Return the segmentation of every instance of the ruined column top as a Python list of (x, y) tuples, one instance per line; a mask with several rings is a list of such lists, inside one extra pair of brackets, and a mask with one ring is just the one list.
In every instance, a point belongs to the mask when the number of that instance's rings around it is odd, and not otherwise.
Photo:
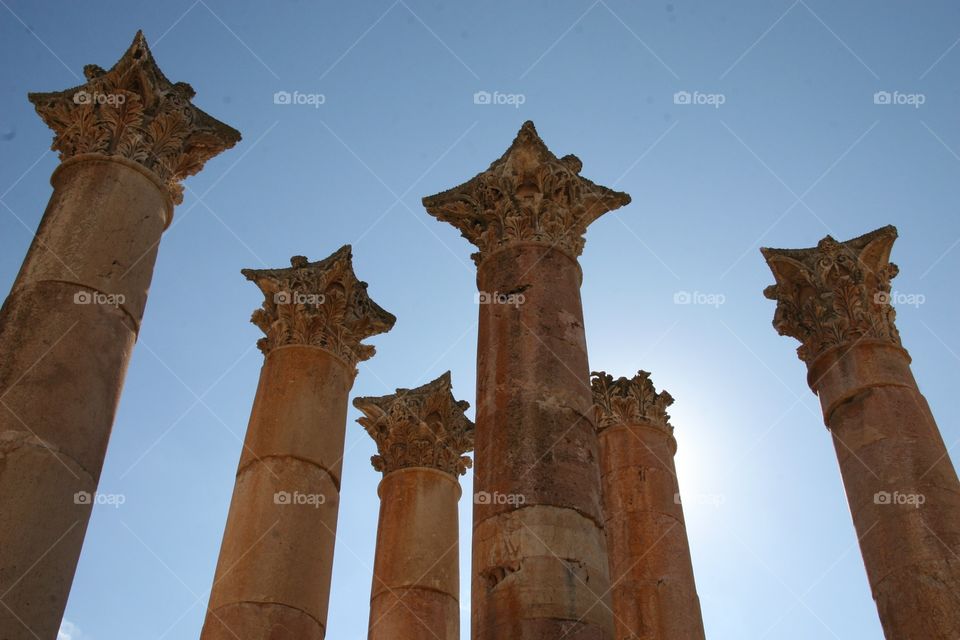
[(360, 342), (366, 338), (389, 331), (397, 319), (373, 301), (367, 293), (367, 283), (359, 280), (353, 271), (351, 245), (345, 245), (328, 257), (311, 264), (304, 255), (291, 257), (291, 267), (276, 269), (244, 269), (240, 272), (259, 287), (265, 296), (262, 306), (253, 313), (251, 321), (267, 335), (256, 343), (266, 356), (275, 348), (290, 345), (304, 345), (322, 348), (342, 360), (356, 372), (356, 364), (373, 356), (376, 348)]
[(896, 311), (891, 304), (890, 282), (898, 273), (898, 267), (889, 261), (893, 244), (897, 237), (895, 226), (887, 226), (844, 242), (839, 242), (828, 235), (813, 248), (797, 249), (760, 249), (777, 282), (766, 288), (763, 295), (777, 303), (773, 324), (779, 334), (794, 337), (802, 343), (797, 352), (800, 359), (810, 365), (822, 354), (835, 347), (849, 347), (865, 340), (887, 342), (901, 348), (900, 336), (895, 324)]
[(579, 175), (583, 163), (575, 156), (568, 155), (558, 159), (548, 148), (538, 134), (532, 121), (526, 121), (508, 150), (486, 170), (463, 184), (443, 192), (423, 198), (423, 204), (429, 214), (456, 227), (466, 239), (478, 247), (479, 251), (471, 256), (477, 265), (489, 254), (512, 243), (533, 242), (555, 247), (576, 258), (581, 254), (585, 241), (583, 237), (589, 224), (605, 213), (628, 204), (630, 195), (598, 185)]
[(414, 467), (434, 468), (457, 477), (464, 474), (472, 464), (471, 459), (463, 454), (474, 449), (474, 424), (463, 414), (470, 405), (465, 401), (457, 401), (452, 394), (450, 371), (432, 381), (415, 389), (397, 389), (396, 393), (378, 397), (356, 397), (352, 404), (365, 414), (357, 420), (374, 440), (380, 453), (370, 458), (374, 468), (385, 475), (396, 470)]
[(174, 203), (181, 203), (183, 191), (181, 180), (200, 171), (207, 160), (232, 147), (241, 139), (239, 132), (205, 113), (190, 102), (196, 92), (185, 82), (171, 83), (157, 66), (142, 32), (138, 31), (130, 47), (109, 71), (92, 64), (83, 67), (87, 83), (63, 91), (27, 94), (38, 114), (55, 133), (51, 149), (59, 152), (61, 161), (88, 153), (133, 161), (155, 174), (167, 188)]
[(593, 395), (595, 417), (598, 430), (620, 425), (648, 424), (662, 429), (672, 436), (674, 428), (669, 421), (670, 416), (665, 410), (675, 401), (667, 391), (657, 392), (650, 378), (650, 372), (641, 370), (632, 378), (621, 377), (615, 380), (613, 376), (602, 371), (591, 373), (591, 384)]

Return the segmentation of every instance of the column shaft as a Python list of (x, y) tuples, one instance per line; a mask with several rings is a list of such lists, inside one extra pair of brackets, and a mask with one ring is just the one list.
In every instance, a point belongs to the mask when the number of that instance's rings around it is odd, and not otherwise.
[(304, 256), (292, 256), (290, 268), (241, 271), (263, 291), (264, 301), (250, 319), (266, 334), (257, 344), (266, 355), (241, 457), (206, 619), (201, 635), (202, 640), (271, 640), (282, 638), (321, 640), (325, 637), (338, 510), (348, 397), (356, 372), (356, 364), (373, 356), (375, 349), (361, 340), (389, 330), (396, 320), (367, 296), (367, 283), (358, 280), (352, 269), (352, 251), (348, 244), (325, 259), (312, 263)]
[(459, 186), (422, 199), (429, 214), (456, 227), (479, 251), (472, 256), (477, 266), (480, 309), (478, 345), (475, 499), (473, 532), (472, 633), (474, 640), (508, 638), (589, 640), (613, 637), (613, 623), (609, 600), (609, 571), (602, 525), (597, 435), (595, 431), (580, 291), (581, 271), (576, 259), (583, 250), (587, 228), (602, 215), (630, 203), (629, 195), (606, 188), (581, 176), (582, 162), (572, 153), (559, 158), (545, 145), (532, 122), (526, 121), (505, 153), (484, 171)]
[(674, 461), (676, 441), (663, 427), (641, 423), (607, 427), (600, 432), (600, 452), (606, 537), (608, 544), (616, 640), (703, 640), (704, 630), (694, 577)]
[(870, 585), (886, 637), (890, 640), (913, 640), (960, 637), (960, 483), (929, 407), (917, 387), (895, 322), (896, 311), (891, 304), (891, 281), (900, 271), (889, 259), (898, 230), (889, 225), (844, 242), (825, 236), (814, 249), (761, 249), (776, 280), (763, 294), (778, 303), (773, 322), (779, 333), (801, 341), (797, 354), (808, 366), (808, 385), (820, 398), (824, 420), (831, 432)]
[(960, 637), (960, 483), (927, 402), (918, 389), (909, 366), (909, 356), (899, 347), (882, 342), (864, 341), (850, 348), (829, 350), (810, 365), (810, 382), (820, 398), (826, 423), (832, 434), (841, 472), (872, 591), (886, 637), (892, 640), (915, 640)]
[(5, 640), (56, 639), (79, 556), (125, 375), (143, 313), (160, 237), (172, 212), (172, 202), (164, 184), (148, 170), (130, 161), (92, 154), (65, 161), (51, 177), (54, 190), (26, 259), (0, 314), (0, 591), (4, 607), (0, 607), (0, 634)]
[(381, 501), (370, 609), (369, 640), (416, 640), (422, 638), (441, 640), (460, 640), (459, 579), (459, 534), (457, 505), (461, 492), (458, 481), (449, 473), (425, 467), (411, 467), (390, 472), (381, 481), (378, 491)]
[(354, 380), (349, 366), (321, 348), (293, 345), (273, 348), (265, 359), (243, 449), (201, 640), (269, 639), (282, 629), (292, 638), (321, 640), (325, 636), (338, 509), (348, 394)]
[(52, 146), (62, 161), (52, 177), (53, 193), (23, 265), (0, 314), (0, 638), (52, 640), (56, 639), (87, 526), (127, 366), (139, 330), (162, 231), (170, 224), (174, 205), (182, 200), (182, 179), (201, 170), (205, 162), (238, 142), (241, 134), (192, 105), (193, 90), (186, 82), (171, 83), (158, 68), (140, 31), (126, 52), (109, 71), (95, 65), (84, 66), (85, 84), (63, 91), (28, 94), (38, 114), (55, 133)]
[(581, 274), (577, 262), (564, 252), (542, 244), (514, 243), (485, 257), (478, 267), (478, 288), (489, 295), (522, 292), (523, 304), (484, 304), (480, 306), (478, 353), (475, 495), (473, 543), (472, 629), (475, 640), (510, 638), (591, 640), (612, 637), (613, 627), (608, 593), (609, 577), (601, 514), (597, 437), (591, 412), (592, 402), (579, 286)]

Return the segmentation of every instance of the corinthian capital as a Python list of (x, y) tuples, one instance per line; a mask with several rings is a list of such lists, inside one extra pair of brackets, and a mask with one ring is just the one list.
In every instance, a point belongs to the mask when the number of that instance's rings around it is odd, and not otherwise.
[(262, 307), (254, 312), (251, 321), (267, 335), (258, 341), (258, 346), (265, 355), (277, 347), (289, 345), (307, 345), (320, 347), (345, 361), (352, 367), (374, 355), (375, 347), (360, 342), (366, 338), (389, 331), (394, 325), (396, 318), (376, 304), (367, 294), (367, 283), (358, 280), (353, 270), (351, 247), (347, 244), (326, 259), (312, 263), (302, 256), (291, 257), (291, 267), (282, 269), (242, 270), (242, 274), (258, 285), (265, 297)]
[(61, 159), (91, 153), (122, 157), (140, 164), (151, 171), (167, 184), (174, 202), (182, 202), (182, 189), (179, 181), (200, 171), (207, 160), (232, 147), (240, 140), (239, 132), (208, 115), (190, 102), (195, 93), (190, 85), (182, 82), (171, 83), (158, 68), (142, 33), (138, 32), (128, 50), (108, 72), (96, 65), (84, 66), (85, 84), (61, 92), (31, 93), (28, 97), (43, 120), (55, 133), (52, 149), (58, 151)]
[(797, 351), (799, 358), (810, 365), (824, 351), (833, 347), (852, 344), (862, 339), (883, 340), (900, 346), (900, 338), (895, 323), (896, 312), (890, 303), (890, 281), (898, 274), (898, 267), (888, 260), (898, 231), (892, 226), (887, 226), (845, 242), (839, 242), (827, 235), (815, 248), (799, 249), (760, 249), (777, 282), (764, 291), (765, 297), (778, 302), (773, 323), (779, 334), (796, 338), (801, 344)]
[(456, 476), (463, 475), (472, 464), (470, 458), (462, 454), (473, 449), (474, 425), (463, 413), (470, 405), (465, 401), (457, 401), (452, 394), (449, 371), (433, 381), (414, 389), (398, 389), (395, 394), (378, 397), (360, 397), (354, 399), (353, 405), (365, 414), (358, 421), (375, 441), (379, 454), (372, 457), (371, 461), (375, 469), (385, 474), (406, 467), (426, 467), (438, 469)]
[(429, 214), (456, 227), (466, 239), (478, 247), (480, 251), (472, 256), (477, 265), (489, 253), (512, 242), (536, 242), (554, 246), (575, 257), (580, 256), (585, 242), (583, 237), (589, 224), (607, 212), (628, 204), (631, 196), (595, 184), (579, 175), (583, 163), (575, 156), (569, 155), (559, 159), (549, 150), (537, 133), (533, 123), (529, 121), (524, 123), (510, 148), (485, 171), (463, 184), (441, 193), (423, 198), (423, 203)]
[(671, 395), (665, 391), (657, 392), (650, 378), (651, 373), (641, 370), (632, 378), (621, 377), (615, 380), (612, 376), (604, 372), (592, 372), (591, 377), (595, 417), (598, 429), (624, 424), (629, 425), (644, 423), (658, 426), (672, 434), (674, 428), (669, 422), (670, 415), (665, 411), (674, 401)]

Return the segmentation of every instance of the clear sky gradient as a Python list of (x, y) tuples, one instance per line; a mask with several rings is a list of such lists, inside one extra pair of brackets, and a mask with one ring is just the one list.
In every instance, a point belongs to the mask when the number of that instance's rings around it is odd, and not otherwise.
[[(707, 635), (713, 640), (882, 639), (831, 443), (793, 342), (770, 327), (775, 305), (761, 294), (773, 280), (757, 247), (809, 247), (829, 232), (841, 241), (890, 223), (901, 231), (892, 256), (902, 269), (893, 289), (923, 304), (901, 304), (897, 321), (920, 385), (955, 456), (960, 433), (956, 400), (960, 174), (960, 4), (943, 0), (914, 3), (895, 0), (505, 1), (461, 3), (409, 0), (356, 2), (181, 0), (162, 2), (48, 2), (1, 0), (0, 21), (0, 289), (10, 289), (50, 195), (49, 176), (59, 161), (48, 149), (53, 135), (34, 113), (25, 94), (79, 85), (83, 64), (113, 65), (141, 27), (164, 74), (196, 88), (195, 104), (243, 132), (244, 140), (187, 181), (187, 194), (161, 244), (150, 296), (103, 470), (100, 492), (124, 495), (124, 505), (95, 507), (67, 610), (63, 636), (73, 640), (196, 639), (200, 631), (262, 357), (254, 346), (260, 332), (247, 321), (263, 297), (239, 269), (285, 266), (295, 253), (317, 260), (352, 242), (356, 269), (376, 301), (399, 318), (393, 332), (373, 339), (379, 354), (361, 366), (353, 395), (378, 395), (419, 385), (451, 369), (456, 396), (474, 402), (477, 313), (471, 247), (454, 229), (427, 216), (419, 200), (474, 176), (505, 150), (523, 121), (531, 118), (554, 153), (579, 155), (585, 177), (631, 194), (634, 203), (593, 223), (587, 235), (582, 292), (591, 367), (622, 376), (649, 369), (657, 386), (673, 394), (680, 480)], [(365, 638), (378, 506), (372, 444), (350, 409), (328, 638)], [(469, 636), (469, 546), (471, 478), (467, 474), (461, 503), (463, 635)], [(273, 103), (278, 91), (323, 96), (323, 105)], [(898, 92), (924, 104), (874, 104), (877, 91)], [(477, 91), (500, 92), (502, 104), (474, 104)], [(681, 293), (712, 304), (676, 304)], [(673, 95), (684, 90), (695, 104), (675, 104)]]

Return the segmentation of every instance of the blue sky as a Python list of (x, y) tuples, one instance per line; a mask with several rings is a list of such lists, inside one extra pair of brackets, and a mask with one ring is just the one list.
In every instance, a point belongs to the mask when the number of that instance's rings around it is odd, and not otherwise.
[[(83, 64), (113, 65), (141, 27), (167, 77), (194, 85), (197, 105), (242, 132), (245, 140), (186, 181), (189, 190), (162, 242), (140, 338), (131, 363), (99, 491), (124, 496), (124, 504), (95, 508), (66, 613), (71, 639), (197, 638), (213, 575), (241, 445), (262, 360), (249, 317), (262, 298), (239, 269), (285, 266), (294, 253), (320, 260), (345, 243), (353, 243), (355, 268), (376, 301), (399, 318), (393, 332), (372, 339), (380, 353), (361, 367), (353, 395), (378, 395), (421, 384), (450, 368), (456, 395), (473, 403), (477, 314), (471, 248), (452, 228), (425, 215), (419, 200), (475, 175), (503, 152), (524, 120), (532, 119), (555, 154), (577, 153), (588, 178), (631, 194), (634, 203), (592, 224), (583, 258), (583, 300), (591, 366), (619, 376), (650, 369), (655, 385), (673, 394), (680, 480), (707, 636), (714, 639), (882, 638), (830, 441), (792, 340), (777, 336), (770, 324), (775, 306), (761, 292), (773, 280), (757, 247), (808, 247), (828, 233), (844, 240), (889, 223), (900, 228), (892, 258), (902, 267), (893, 289), (923, 303), (899, 306), (898, 326), (948, 447), (960, 440), (954, 384), (960, 366), (955, 277), (960, 263), (960, 94), (960, 5), (954, 2), (784, 0), (629, 2), (623, 0), (455, 3), (381, 0), (360, 3), (195, 1), (78, 3), (2, 0), (0, 12), (0, 177), (0, 289), (11, 286), (50, 194), (49, 175), (57, 164), (49, 132), (26, 101), (26, 92), (60, 90), (78, 84)], [(328, 638), (365, 638), (378, 503), (371, 443), (351, 406)], [(277, 91), (323, 96), (323, 105), (273, 103)], [(884, 91), (921, 104), (874, 104), (877, 91)], [(469, 543), (462, 545), (463, 604), (468, 600)], [(498, 92), (508, 104), (474, 104), (477, 91)], [(460, 503), (464, 541), (470, 526), (470, 500)], [(696, 298), (723, 304), (675, 304), (684, 291)], [(695, 104), (675, 104), (674, 94), (685, 90)]]

